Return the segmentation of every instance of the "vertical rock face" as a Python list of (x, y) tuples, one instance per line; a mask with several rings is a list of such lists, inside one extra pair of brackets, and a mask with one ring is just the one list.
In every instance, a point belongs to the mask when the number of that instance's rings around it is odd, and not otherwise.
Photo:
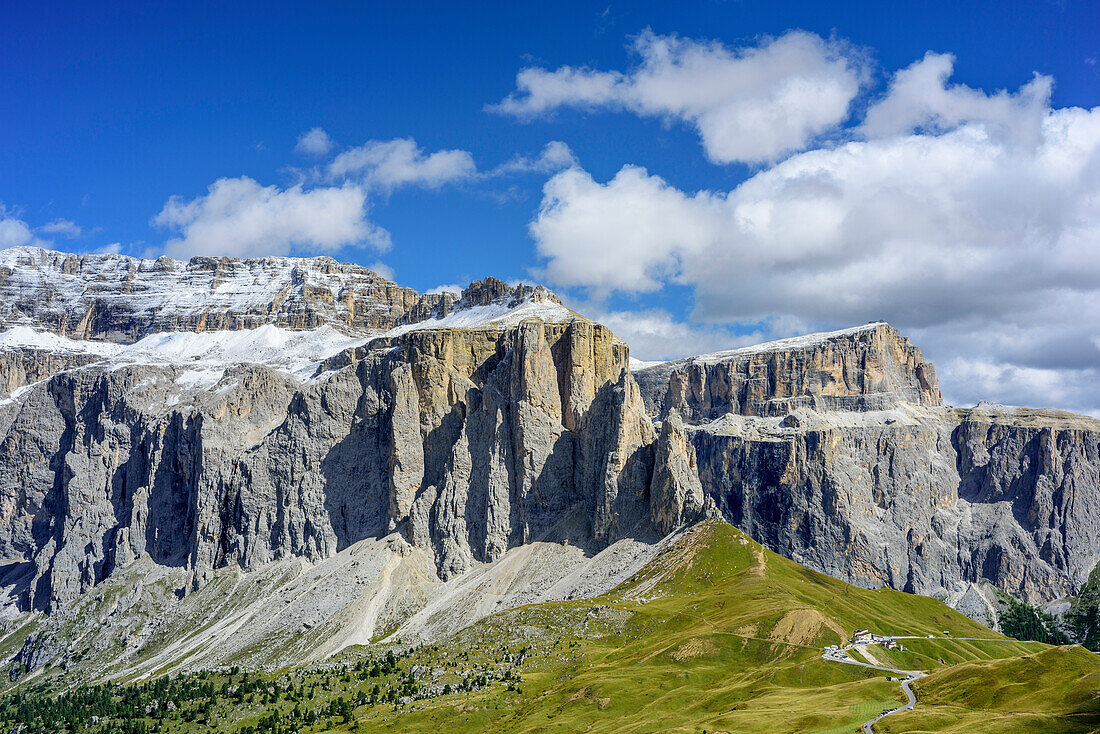
[[(172, 366), (95, 364), (60, 373), (34, 386), (25, 398), (0, 407), (0, 548), (7, 558), (23, 559), (24, 604), (51, 611), (140, 557), (189, 570), (197, 587), (213, 569), (230, 564), (251, 567), (288, 557), (323, 560), (361, 540), (399, 531), (414, 545), (429, 550), (443, 579), (533, 540), (574, 537), (577, 520), (587, 529), (580, 541), (602, 546), (648, 524), (656, 437), (636, 384), (627, 369), (628, 351), (606, 327), (573, 317), (565, 321), (523, 320), (516, 324), (420, 329), (383, 337), (330, 363), (306, 382), (258, 365), (236, 365), (203, 391), (186, 390), (192, 372)], [(662, 529), (679, 524), (662, 515)]]
[[(22, 607), (53, 611), (138, 560), (175, 569), (191, 589), (202, 587), (214, 569), (234, 565), (251, 568), (283, 559), (325, 560), (362, 540), (396, 533), (441, 578), (453, 577), (533, 540), (571, 541), (593, 550), (625, 538), (666, 534), (717, 508), (728, 520), (790, 558), (855, 583), (961, 598), (982, 580), (1036, 603), (1073, 593), (1100, 559), (1100, 422), (1077, 415), (988, 406), (963, 411), (943, 406), (933, 367), (895, 330), (883, 323), (656, 365), (631, 375), (627, 347), (606, 328), (572, 313), (548, 290), (485, 278), (458, 294), (417, 295), (363, 269), (320, 258), (141, 260), (111, 256), (68, 256), (27, 247), (0, 252), (0, 399), (0, 551), (6, 560), (0, 582), (19, 591)], [(181, 355), (115, 345), (160, 330), (243, 329), (262, 325), (244, 352), (214, 348)], [(322, 324), (320, 343), (340, 346), (274, 361), (292, 347), (282, 327), (303, 331)], [(268, 336), (266, 366), (248, 350)], [(191, 341), (218, 335), (184, 334)]]
[(865, 586), (887, 586), (923, 594), (960, 598), (971, 584), (987, 580), (1007, 593), (1037, 604), (1075, 592), (1100, 557), (1100, 462), (1097, 457), (1100, 422), (1063, 413), (983, 406), (967, 411), (943, 408), (933, 368), (891, 326), (874, 324), (861, 328), (799, 338), (651, 367), (636, 374), (650, 412), (661, 416), (683, 411), (696, 452), (703, 489), (715, 500), (727, 519), (776, 551), (816, 569)]
[(577, 473), (577, 482), (590, 500), (594, 533), (598, 538), (615, 539), (623, 537), (635, 526), (649, 515), (648, 485), (652, 475), (655, 434), (652, 424), (645, 413), (639, 389), (629, 373), (624, 368), (617, 382), (604, 385), (597, 394), (590, 408), (580, 419)]
[[(1032, 602), (1046, 601), (1076, 592), (1100, 558), (1100, 421), (1051, 411), (1032, 411), (983, 406), (964, 412), (951, 437), (958, 456), (959, 500), (975, 505), (993, 505), (1003, 508), (1004, 521), (978, 548), (982, 563), (981, 577), (994, 580), (1001, 589)], [(1025, 529), (1028, 541), (1023, 547), (1013, 535), (1017, 528)], [(1036, 578), (1049, 568), (1046, 578)]]
[(60, 372), (99, 361), (101, 357), (94, 354), (71, 352), (59, 352), (42, 349), (0, 349), (0, 394), (9, 394), (19, 388), (45, 379)]
[(942, 405), (942, 400), (934, 369), (912, 345), (888, 324), (874, 323), (863, 327), (809, 337), (799, 337), (746, 348), (665, 363), (639, 372), (637, 376), (650, 411), (662, 415), (675, 408), (688, 420), (703, 422), (731, 412), (742, 415), (781, 416), (801, 407), (824, 410), (879, 410), (904, 402), (920, 405)]
[(960, 563), (970, 566), (970, 548), (960, 537), (969, 521), (951, 490), (954, 467), (949, 431), (933, 423), (913, 422), (891, 425), (840, 426), (808, 415), (800, 428), (786, 429), (774, 422), (761, 426), (731, 420), (723, 431), (697, 431), (694, 436), (702, 481), (730, 522), (801, 563), (864, 586), (888, 586), (925, 594), (963, 582), (964, 570)]
[(200, 544), (200, 538), (219, 538), (211, 507), (221, 505), (204, 494), (206, 476), (221, 475), (240, 451), (284, 411), (291, 394), (291, 381), (262, 367), (244, 368), (225, 381), (225, 390), (187, 412), (159, 409), (177, 374), (171, 369), (145, 367), (102, 371), (87, 369), (61, 374), (34, 388), (5, 426), (0, 447), (0, 508), (4, 521), (0, 547), (7, 559), (25, 559), (19, 570), (27, 574), (26, 605), (48, 610), (97, 584), (119, 567), (142, 555), (169, 566), (190, 564), (202, 554), (213, 555), (216, 549)]
[(682, 422), (678, 413), (672, 410), (663, 421), (655, 455), (655, 467), (650, 492), (650, 503), (651, 519), (659, 531), (664, 534), (670, 533), (676, 528), (701, 518), (704, 504), (704, 495), (696, 461), (696, 452), (685, 436)]
[(1040, 416), (1034, 426), (1011, 418), (963, 411), (937, 415), (918, 414), (889, 423), (881, 419), (844, 422), (831, 415), (806, 416), (798, 429), (733, 419), (720, 430), (694, 431), (702, 482), (730, 521), (790, 558), (865, 587), (886, 586), (929, 595), (964, 594), (968, 584), (985, 580), (1012, 595), (1036, 604), (1074, 593), (1100, 557), (1100, 494), (1100, 459), (1096, 456), (1100, 427), (1087, 419)]

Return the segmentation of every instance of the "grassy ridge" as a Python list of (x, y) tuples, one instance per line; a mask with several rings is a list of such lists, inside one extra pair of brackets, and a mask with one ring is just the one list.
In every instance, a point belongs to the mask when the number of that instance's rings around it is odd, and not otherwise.
[[(367, 714), (369, 724), (389, 730), (426, 731), (443, 724), (461, 731), (580, 731), (603, 732), (659, 731), (815, 732), (854, 731), (859, 724), (902, 699), (897, 686), (875, 671), (820, 660), (821, 646), (841, 641), (859, 626), (899, 634), (941, 634), (946, 630), (959, 637), (1001, 637), (935, 600), (887, 590), (864, 591), (770, 553), (736, 529), (722, 523), (712, 523), (695, 530), (628, 583), (595, 602), (540, 605), (481, 622), (455, 641), (461, 646), (483, 638), (505, 639), (525, 626), (549, 631), (561, 656), (550, 656), (525, 673), (525, 695), (501, 711), (492, 700), (467, 699), (458, 704), (440, 698), (418, 711)], [(908, 652), (874, 651), (879, 660), (904, 667), (949, 669), (956, 662), (1014, 657), (1049, 648), (1006, 639), (1002, 642), (970, 642), (955, 640), (913, 640)], [(1041, 717), (1050, 731), (1058, 731), (1060, 713)], [(966, 704), (959, 718), (981, 718), (981, 709)], [(578, 625), (575, 618), (587, 608), (587, 625)], [(592, 620), (614, 618), (618, 624), (597, 624)]]

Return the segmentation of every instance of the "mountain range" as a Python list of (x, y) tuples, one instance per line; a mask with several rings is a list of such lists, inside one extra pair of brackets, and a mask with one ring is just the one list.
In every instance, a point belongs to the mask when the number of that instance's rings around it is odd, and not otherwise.
[[(985, 404), (963, 409), (944, 405), (934, 368), (900, 332), (883, 322), (660, 363), (639, 363), (612, 330), (569, 309), (549, 289), (485, 278), (456, 293), (417, 294), (367, 269), (322, 258), (143, 260), (116, 255), (72, 255), (23, 246), (0, 252), (0, 613), (13, 686), (37, 679), (131, 679), (232, 666), (272, 670), (321, 661), (370, 644), (438, 645), (510, 611), (618, 595), (684, 554), (685, 537), (741, 531), (722, 543), (752, 543), (846, 584), (931, 597), (996, 630), (1007, 603), (1064, 614), (1087, 583), (1100, 553), (1100, 421), (1059, 411)], [(859, 610), (836, 616), (817, 605), (814, 630), (796, 635), (802, 647), (854, 630)], [(922, 633), (940, 613), (929, 606), (917, 625)]]

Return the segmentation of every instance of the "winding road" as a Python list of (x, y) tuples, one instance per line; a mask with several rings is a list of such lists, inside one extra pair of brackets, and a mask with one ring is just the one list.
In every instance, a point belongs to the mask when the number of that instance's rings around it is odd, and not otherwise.
[(863, 730), (865, 734), (873, 734), (873, 725), (886, 716), (913, 709), (917, 700), (910, 686), (910, 682), (926, 675), (923, 671), (910, 671), (886, 667), (858, 661), (848, 656), (845, 651), (854, 646), (848, 645), (833, 651), (826, 651), (822, 656), (825, 660), (858, 666), (897, 674), (905, 677), (899, 681), (901, 689), (906, 695), (908, 701), (905, 705), (888, 710), (863, 724)]
[[(926, 675), (924, 671), (910, 671), (891, 668), (858, 661), (848, 656), (846, 650), (865, 646), (849, 644), (834, 650), (826, 650), (821, 657), (828, 661), (854, 665), (897, 674), (904, 677), (899, 680), (900, 686), (907, 698), (907, 703), (902, 706), (888, 710), (862, 725), (864, 734), (873, 734), (873, 725), (886, 716), (900, 712), (912, 710), (916, 702), (916, 697), (910, 686), (911, 682)], [(947, 636), (890, 635), (886, 638), (897, 640), (910, 639), (927, 639), (969, 641), (998, 642), (1013, 641), (1006, 638), (970, 638)]]

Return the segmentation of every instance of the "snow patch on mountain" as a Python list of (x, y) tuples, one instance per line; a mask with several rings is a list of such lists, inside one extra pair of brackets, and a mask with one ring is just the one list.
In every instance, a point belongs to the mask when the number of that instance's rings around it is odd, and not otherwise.
[(175, 366), (184, 368), (175, 381), (180, 388), (189, 392), (210, 388), (221, 379), (227, 367), (237, 364), (260, 364), (292, 375), (303, 382), (312, 378), (322, 362), (346, 350), (363, 346), (380, 337), (396, 337), (416, 330), (442, 328), (508, 328), (533, 317), (551, 323), (581, 318), (558, 303), (532, 299), (518, 304), (500, 302), (456, 310), (443, 317), (400, 326), (383, 333), (363, 337), (349, 336), (328, 325), (310, 330), (291, 330), (268, 324), (251, 329), (197, 332), (168, 331), (151, 334), (129, 345), (100, 341), (71, 339), (51, 332), (20, 325), (0, 333), (0, 350), (31, 350), (92, 355), (116, 370), (131, 365)]
[(436, 318), (412, 324), (398, 326), (382, 334), (383, 337), (393, 337), (414, 331), (441, 328), (506, 328), (515, 326), (526, 319), (537, 319), (552, 323), (576, 320), (582, 318), (562, 305), (549, 301), (531, 299), (514, 306), (507, 303), (493, 303), (454, 311), (441, 318)]
[(0, 350), (29, 349), (57, 352), (72, 352), (107, 356), (118, 353), (123, 347), (114, 343), (74, 340), (52, 333), (22, 325), (11, 328), (0, 334)]
[(65, 336), (131, 343), (152, 332), (248, 329), (270, 324), (291, 329), (312, 329), (327, 324), (353, 335), (365, 336), (392, 326), (418, 300), (420, 295), (358, 265), (342, 264), (328, 257), (301, 258), (271, 257), (249, 259), (197, 257), (185, 262), (163, 257), (153, 260), (110, 254), (75, 255), (32, 247), (0, 249), (0, 326), (33, 325)]
[(227, 365), (243, 363), (262, 364), (304, 377), (312, 372), (317, 363), (346, 349), (364, 344), (367, 339), (349, 337), (328, 326), (308, 331), (292, 331), (266, 324), (256, 329), (197, 333), (191, 332), (164, 332), (151, 335), (123, 349), (111, 360), (117, 363), (195, 365)]
[(884, 326), (889, 326), (884, 321), (870, 323), (860, 326), (827, 332), (819, 332), (766, 342), (758, 344), (696, 356), (687, 358), (691, 361), (699, 363), (714, 363), (737, 356), (765, 352), (790, 351), (814, 347), (819, 344), (833, 340), (852, 336)]

